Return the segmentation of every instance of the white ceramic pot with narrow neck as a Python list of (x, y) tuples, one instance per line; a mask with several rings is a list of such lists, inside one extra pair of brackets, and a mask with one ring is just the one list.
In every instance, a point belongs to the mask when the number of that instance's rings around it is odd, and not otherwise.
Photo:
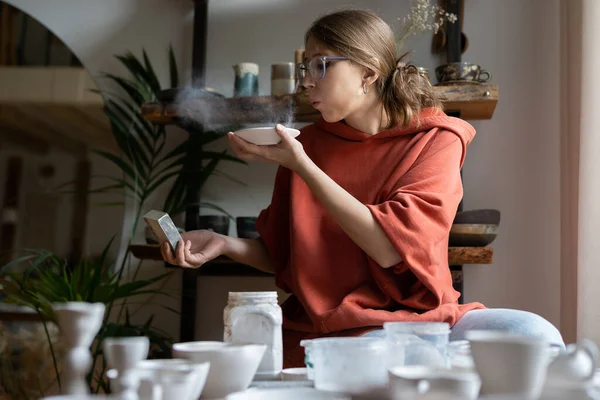
[(101, 303), (73, 302), (55, 303), (51, 306), (56, 317), (58, 326), (65, 343), (66, 350), (64, 359), (65, 367), (62, 376), (62, 394), (73, 395), (84, 395), (89, 394), (89, 388), (85, 378), (91, 367), (92, 356), (90, 350), (91, 345), (102, 325), (105, 309), (105, 305)]

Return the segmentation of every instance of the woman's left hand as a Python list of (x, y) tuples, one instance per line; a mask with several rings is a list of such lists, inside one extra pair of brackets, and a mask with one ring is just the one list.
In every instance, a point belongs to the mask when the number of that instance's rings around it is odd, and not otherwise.
[(259, 160), (277, 163), (296, 172), (306, 157), (302, 144), (297, 140), (289, 135), (283, 125), (279, 124), (275, 127), (276, 132), (281, 138), (281, 142), (276, 145), (262, 146), (256, 145), (248, 142), (231, 132), (228, 135), (229, 140), (232, 147), (237, 156), (245, 160)]

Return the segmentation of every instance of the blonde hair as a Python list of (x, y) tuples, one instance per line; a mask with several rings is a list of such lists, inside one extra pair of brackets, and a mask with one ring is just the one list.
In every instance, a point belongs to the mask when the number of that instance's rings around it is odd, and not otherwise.
[(323, 44), (328, 48), (373, 71), (379, 76), (375, 84), (377, 90), (383, 104), (384, 110), (389, 120), (389, 128), (401, 124), (405, 127), (409, 125), (415, 116), (418, 116), (422, 108), (429, 107), (436, 107), (441, 108), (441, 104), (428, 79), (421, 75), (417, 67), (404, 61), (408, 53), (398, 57), (394, 34), (389, 25), (373, 12), (365, 10), (343, 10), (326, 15), (315, 21), (306, 33), (305, 42), (312, 38)]

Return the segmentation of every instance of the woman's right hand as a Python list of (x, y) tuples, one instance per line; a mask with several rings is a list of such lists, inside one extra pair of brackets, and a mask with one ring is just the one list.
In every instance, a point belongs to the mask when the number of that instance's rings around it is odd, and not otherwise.
[(188, 232), (181, 233), (182, 239), (178, 244), (174, 254), (169, 243), (165, 241), (161, 246), (161, 253), (164, 260), (170, 264), (180, 266), (186, 268), (197, 268), (223, 254), (224, 254), (228, 239), (224, 236), (208, 230), (197, 230)]

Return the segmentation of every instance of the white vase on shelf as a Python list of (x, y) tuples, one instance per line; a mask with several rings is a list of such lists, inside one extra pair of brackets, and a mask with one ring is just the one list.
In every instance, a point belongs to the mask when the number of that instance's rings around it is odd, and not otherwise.
[(69, 395), (84, 395), (89, 394), (89, 387), (86, 381), (86, 377), (91, 367), (92, 356), (89, 348), (102, 325), (105, 309), (105, 305), (101, 303), (73, 302), (53, 303), (52, 308), (56, 316), (58, 326), (65, 343), (64, 371), (61, 375), (62, 394)]

